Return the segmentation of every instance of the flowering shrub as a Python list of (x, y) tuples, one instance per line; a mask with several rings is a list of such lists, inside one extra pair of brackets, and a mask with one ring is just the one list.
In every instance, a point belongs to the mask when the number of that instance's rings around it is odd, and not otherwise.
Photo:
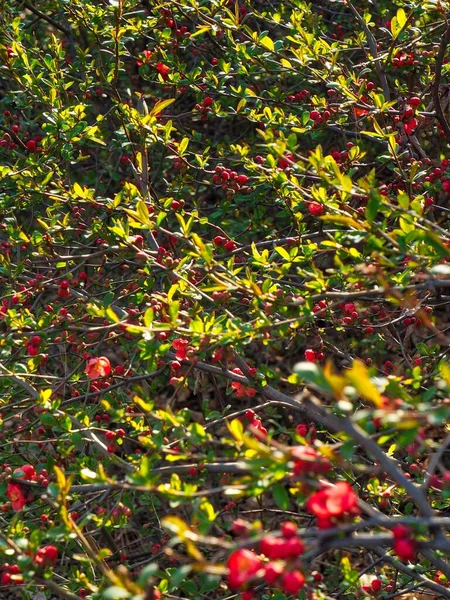
[(450, 35), (446, 2), (412, 0), (408, 3), (346, 1), (186, 0), (167, 3), (150, 0), (3, 0), (0, 24), (0, 508), (0, 584), (15, 597), (157, 600), (164, 598), (325, 598), (400, 597), (409, 591), (450, 599), (449, 526), (450, 469), (448, 336), (450, 147), (448, 68)]

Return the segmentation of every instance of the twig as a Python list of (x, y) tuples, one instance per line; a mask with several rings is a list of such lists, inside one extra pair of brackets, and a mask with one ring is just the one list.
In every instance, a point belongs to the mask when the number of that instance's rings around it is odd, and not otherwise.
[(419, 582), (421, 582), (423, 586), (435, 591), (438, 595), (438, 597), (446, 598), (450, 598), (450, 590), (441, 585), (436, 583), (394, 558), (380, 549), (375, 548), (371, 550), (378, 555), (383, 557), (385, 562), (391, 564), (394, 568)]
[(425, 492), (429, 485), (431, 478), (439, 464), (440, 461), (444, 453), (450, 445), (450, 434), (448, 434), (446, 438), (434, 454), (428, 466), (426, 476), (423, 481), (422, 488)]
[(80, 596), (60, 586), (53, 581), (49, 579), (42, 579), (36, 577), (35, 580), (36, 583), (48, 589), (55, 594), (58, 598), (62, 598), (66, 600), (79, 600)]
[[(450, 567), (449, 563), (434, 555), (429, 546), (428, 548), (421, 549), (421, 553), (439, 570), (448, 578), (450, 578)], [(449, 542), (448, 538), (443, 537), (435, 542)], [(447, 552), (450, 550), (448, 549), (445, 551)]]
[(32, 4), (25, 0), (23, 0), (23, 5), (33, 13), (40, 18), (46, 21), (54, 27), (63, 33), (68, 37), (70, 36), (70, 31), (62, 25), (57, 22), (51, 17), (47, 14), (43, 13)]
[[(386, 456), (381, 447), (373, 440), (366, 435), (364, 431), (357, 426), (352, 424), (349, 419), (342, 419), (336, 416), (320, 405), (319, 400), (313, 397), (308, 390), (299, 397), (295, 399), (269, 386), (259, 388), (260, 394), (270, 400), (277, 400), (297, 408), (302, 408), (310, 418), (334, 431), (347, 433), (378, 461), (382, 467), (408, 494), (420, 509), (424, 516), (431, 517), (435, 514), (429, 505), (424, 491), (408, 480), (394, 460)], [(245, 377), (237, 375), (228, 370), (217, 367), (199, 361), (195, 364), (195, 368), (223, 376), (247, 385), (255, 385), (254, 381)], [(185, 364), (191, 365), (190, 361), (181, 361)], [(171, 356), (170, 352), (165, 356)]]

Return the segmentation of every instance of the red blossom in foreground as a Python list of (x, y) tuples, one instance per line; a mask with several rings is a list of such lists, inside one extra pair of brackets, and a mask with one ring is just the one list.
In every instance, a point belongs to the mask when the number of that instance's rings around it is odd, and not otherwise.
[(416, 540), (412, 538), (413, 531), (408, 525), (398, 524), (392, 528), (392, 533), (394, 538), (393, 549), (398, 558), (404, 561), (411, 561), (415, 560), (417, 553), (417, 544)]
[(304, 546), (300, 539), (296, 537), (292, 537), (288, 539), (279, 538), (269, 535), (261, 541), (260, 548), (261, 552), (268, 558), (272, 560), (280, 559), (284, 560), (292, 558), (298, 558), (304, 551)]
[(227, 565), (229, 570), (228, 579), (228, 586), (232, 589), (238, 589), (244, 585), (252, 577), (258, 572), (261, 567), (261, 562), (254, 552), (246, 549), (239, 549), (230, 555)]
[(278, 161), (278, 165), (281, 169), (285, 170), (295, 162), (294, 156), (291, 154), (287, 154), (287, 155), (280, 157)]
[(283, 567), (282, 563), (274, 562), (269, 562), (264, 565), (264, 581), (269, 585), (273, 585), (283, 573)]
[(96, 357), (88, 360), (85, 372), (90, 379), (96, 379), (100, 377), (106, 377), (110, 374), (112, 369), (110, 363), (109, 359), (105, 357)]
[(414, 539), (406, 538), (395, 540), (393, 546), (394, 551), (398, 558), (405, 562), (410, 561), (414, 561), (416, 557), (417, 553), (417, 544)]
[(305, 577), (299, 570), (295, 570), (290, 572), (285, 573), (282, 579), (282, 589), (287, 593), (296, 595), (303, 587), (305, 583)]
[(58, 551), (56, 547), (52, 545), (48, 545), (39, 549), (34, 557), (33, 561), (36, 565), (40, 567), (47, 568), (54, 566), (56, 564), (58, 557)]
[(304, 355), (305, 355), (305, 359), (307, 362), (311, 362), (315, 363), (317, 358), (316, 352), (312, 349), (306, 349)]
[[(266, 436), (268, 432), (267, 430), (262, 424), (261, 420), (257, 418), (254, 418), (249, 425), (249, 427), (253, 428), (263, 436)], [(255, 391), (251, 388), (248, 388), (253, 392)], [(252, 395), (247, 393), (246, 395)]]
[(449, 195), (450, 195), (450, 179), (444, 179), (442, 183), (442, 187), (443, 191)]
[(11, 502), (12, 507), (14, 511), (18, 511), (22, 510), (26, 503), (25, 497), (22, 489), (19, 484), (9, 483), (7, 488), (6, 495)]
[(297, 446), (292, 448), (291, 449), (291, 455), (294, 460), (294, 465), (293, 474), (299, 476), (308, 473), (326, 473), (332, 468), (328, 458), (321, 456), (312, 446)]
[(327, 528), (333, 525), (332, 519), (341, 517), (345, 515), (354, 515), (360, 513), (357, 506), (358, 496), (347, 482), (338, 482), (336, 485), (328, 487), (315, 493), (307, 500), (305, 505), (306, 509), (316, 516), (318, 527), (323, 528)]
[(412, 118), (411, 120), (405, 123), (404, 124), (404, 129), (406, 134), (408, 135), (412, 135), (418, 125), (418, 121), (416, 118)]

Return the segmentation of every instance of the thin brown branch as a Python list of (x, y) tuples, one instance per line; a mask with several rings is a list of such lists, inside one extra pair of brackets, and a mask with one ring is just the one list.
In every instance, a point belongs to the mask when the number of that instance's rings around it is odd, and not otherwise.
[(381, 549), (375, 548), (371, 549), (379, 556), (382, 556), (384, 561), (390, 564), (399, 571), (407, 575), (413, 579), (421, 583), (425, 587), (437, 593), (439, 597), (446, 598), (450, 598), (450, 590), (439, 584), (427, 578), (413, 569), (394, 558)]
[(36, 583), (46, 588), (55, 594), (59, 598), (67, 600), (79, 600), (80, 596), (60, 586), (53, 581), (49, 579), (42, 579), (36, 577), (35, 580)]
[(29, 10), (41, 19), (45, 20), (55, 28), (63, 33), (68, 37), (70, 36), (70, 32), (67, 28), (60, 24), (51, 17), (41, 11), (28, 1), (23, 0), (23, 5)]
[[(348, 434), (366, 451), (379, 462), (383, 469), (402, 487), (416, 504), (424, 516), (432, 517), (434, 513), (429, 504), (424, 491), (407, 479), (402, 471), (395, 461), (387, 456), (379, 445), (369, 437), (365, 433), (359, 426), (352, 424), (349, 419), (342, 419), (333, 414), (320, 404), (319, 400), (313, 397), (307, 389), (302, 395), (295, 399), (269, 386), (258, 388), (261, 395), (270, 400), (277, 400), (297, 408), (301, 407), (310, 418), (336, 432), (344, 432)], [(200, 361), (195, 364), (195, 368), (216, 374), (249, 385), (254, 385), (253, 381), (245, 377), (237, 375), (226, 369), (221, 369)], [(188, 361), (183, 361), (184, 364), (192, 364)], [(167, 356), (172, 356), (172, 353), (167, 353)]]

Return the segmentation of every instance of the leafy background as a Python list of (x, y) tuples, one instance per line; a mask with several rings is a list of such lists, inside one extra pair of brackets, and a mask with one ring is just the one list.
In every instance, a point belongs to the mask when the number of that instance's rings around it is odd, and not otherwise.
[[(228, 597), (226, 559), (235, 547), (252, 547), (289, 517), (309, 542), (300, 566), (307, 575), (304, 598), (355, 597), (365, 592), (361, 577), (368, 573), (382, 580), (384, 598), (419, 584), (448, 598), (445, 523), (449, 495), (448, 364), (449, 212), (447, 2), (340, 2), (185, 0), (167, 5), (150, 0), (5, 2), (0, 19), (0, 180), (0, 314), (1, 464), (2, 527), (0, 547), (8, 581), (14, 597), (53, 593), (68, 598)], [(320, 473), (293, 474), (292, 447), (309, 446), (333, 465), (328, 481), (348, 481), (360, 497), (362, 516), (340, 523), (325, 537), (305, 509), (305, 499), (320, 486)], [(407, 567), (394, 558), (389, 531), (398, 519), (413, 525), (421, 558)], [(55, 544), (60, 554), (53, 569), (37, 567), (33, 557), (44, 544)], [(107, 357), (113, 370), (105, 377), (89, 379), (85, 366), (92, 357)], [(22, 511), (12, 509), (7, 486), (18, 481), (28, 501)], [(247, 538), (234, 534), (230, 524), (239, 518), (250, 524)], [(37, 478), (25, 481), (13, 471), (33, 464)], [(285, 596), (257, 580), (253, 585), (265, 596)]]

